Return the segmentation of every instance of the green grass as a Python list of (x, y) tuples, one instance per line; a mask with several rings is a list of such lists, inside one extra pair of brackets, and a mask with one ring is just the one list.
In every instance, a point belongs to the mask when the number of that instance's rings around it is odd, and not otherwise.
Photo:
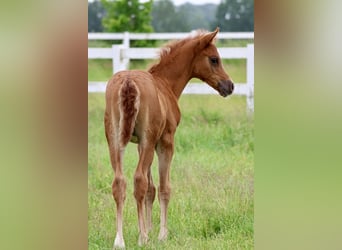
[[(142, 248), (137, 247), (138, 231), (136, 208), (133, 192), (133, 174), (138, 160), (137, 155), (136, 145), (130, 143), (126, 150), (124, 162), (124, 172), (127, 182), (127, 195), (124, 212), (124, 236), (127, 249), (253, 249), (253, 211), (254, 147), (253, 118), (246, 115), (246, 103), (245, 98), (236, 96), (226, 99), (216, 96), (183, 95), (180, 99), (180, 105), (182, 113), (182, 119), (175, 136), (175, 153), (171, 168), (171, 178), (172, 192), (168, 217), (169, 237), (167, 241), (162, 243), (158, 242), (159, 220), (159, 204), (156, 198), (153, 210), (153, 227), (148, 245)], [(111, 249), (115, 236), (115, 204), (111, 194), (111, 186), (113, 175), (109, 160), (108, 150), (104, 134), (103, 120), (104, 104), (104, 94), (89, 94), (88, 139), (89, 162), (88, 169), (88, 206), (89, 249)], [(151, 167), (155, 184), (158, 184), (157, 157)]]
[(88, 81), (108, 81), (108, 80), (112, 75), (113, 70), (112, 67), (112, 60), (110, 59), (90, 59), (92, 60), (88, 60)]

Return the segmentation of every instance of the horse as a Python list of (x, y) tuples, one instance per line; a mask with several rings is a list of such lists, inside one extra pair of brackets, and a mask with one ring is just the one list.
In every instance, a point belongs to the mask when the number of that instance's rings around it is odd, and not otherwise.
[[(127, 70), (118, 72), (108, 81), (105, 96), (106, 104), (104, 118), (105, 133), (109, 149), (111, 164), (114, 171), (114, 179), (112, 185), (112, 192), (116, 205), (116, 235), (113, 248), (124, 248), (125, 244), (123, 236), (123, 211), (126, 194), (126, 182), (123, 172), (123, 157), (126, 145), (130, 142), (138, 144), (139, 161), (134, 174), (134, 195), (137, 206), (139, 233), (138, 245), (142, 246), (148, 242), (148, 233), (152, 227), (152, 208), (156, 193), (156, 189), (152, 179), (151, 170), (151, 165), (156, 151), (158, 158), (159, 179), (158, 198), (160, 205), (160, 229), (158, 239), (162, 241), (166, 239), (168, 234), (167, 223), (167, 211), (171, 193), (170, 176), (170, 166), (174, 151), (174, 136), (182, 115), (178, 104), (178, 100), (183, 90), (191, 78), (198, 78), (205, 82), (224, 97), (233, 93), (234, 84), (231, 78), (225, 71), (217, 49), (214, 42), (219, 29), (212, 32), (198, 31), (186, 38), (166, 45), (160, 52), (159, 62), (151, 66), (148, 71), (136, 70)], [(146, 224), (144, 215), (146, 211)]]

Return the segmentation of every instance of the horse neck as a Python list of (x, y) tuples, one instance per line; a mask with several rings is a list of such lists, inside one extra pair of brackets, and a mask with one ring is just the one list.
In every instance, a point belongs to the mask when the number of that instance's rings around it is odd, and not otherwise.
[[(192, 75), (192, 60), (187, 59), (189, 60), (177, 60), (176, 62), (172, 63), (165, 67), (158, 67), (158, 70), (151, 73), (166, 82), (171, 89), (175, 96), (176, 96), (178, 100), (180, 96), (186, 85), (193, 76)], [(178, 61), (182, 61), (179, 64)]]

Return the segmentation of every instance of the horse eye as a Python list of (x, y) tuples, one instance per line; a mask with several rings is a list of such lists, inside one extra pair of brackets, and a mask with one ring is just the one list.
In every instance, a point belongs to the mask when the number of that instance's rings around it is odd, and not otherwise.
[(218, 65), (219, 59), (216, 57), (210, 57), (210, 62), (214, 65)]

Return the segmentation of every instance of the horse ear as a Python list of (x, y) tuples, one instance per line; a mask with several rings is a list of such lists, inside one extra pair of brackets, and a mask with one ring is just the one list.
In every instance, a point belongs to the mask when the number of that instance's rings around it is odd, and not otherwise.
[(214, 39), (219, 31), (219, 30), (218, 26), (215, 31), (208, 33), (201, 38), (199, 43), (199, 47), (200, 49), (204, 49), (206, 47), (214, 41)]

